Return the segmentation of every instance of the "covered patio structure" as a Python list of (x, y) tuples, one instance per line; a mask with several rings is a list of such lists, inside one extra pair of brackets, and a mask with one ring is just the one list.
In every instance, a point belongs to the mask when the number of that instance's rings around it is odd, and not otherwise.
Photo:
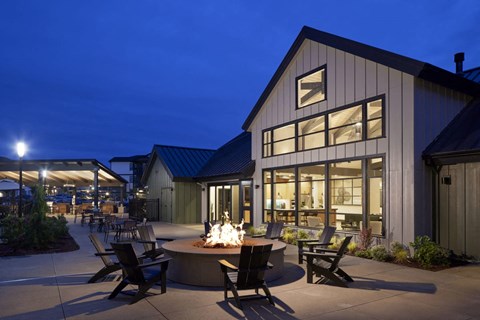
[(77, 188), (82, 188), (91, 191), (93, 198), (93, 205), (95, 209), (99, 209), (99, 188), (116, 188), (120, 190), (120, 200), (123, 200), (125, 193), (126, 180), (95, 159), (62, 159), (40, 160), (21, 160), (23, 161), (5, 159), (0, 162), (0, 179), (10, 179), (15, 181), (19, 181), (20, 165), (21, 163), (23, 183), (26, 186), (33, 186), (40, 183), (45, 186), (52, 187), (72, 188), (76, 191)]

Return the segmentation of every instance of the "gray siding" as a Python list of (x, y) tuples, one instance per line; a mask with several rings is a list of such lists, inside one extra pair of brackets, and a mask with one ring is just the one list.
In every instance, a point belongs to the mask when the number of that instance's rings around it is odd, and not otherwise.
[[(254, 184), (262, 185), (262, 169), (267, 168), (354, 157), (385, 155), (386, 182), (384, 188), (386, 196), (385, 207), (386, 213), (385, 226), (387, 239), (407, 243), (413, 240), (415, 235), (421, 232), (427, 232), (431, 221), (431, 203), (427, 205), (431, 192), (427, 185), (431, 182), (421, 160), (421, 152), (427, 145), (465, 104), (467, 97), (439, 88), (433, 88), (433, 98), (428, 87), (435, 87), (420, 80), (415, 80), (413, 76), (325, 45), (306, 40), (300, 48), (253, 121), (249, 129), (252, 133), (252, 157), (256, 162)], [(262, 130), (324, 111), (334, 109), (353, 102), (376, 96), (385, 93), (385, 114), (386, 138), (331, 147), (266, 158), (262, 159)], [(327, 68), (327, 100), (299, 110), (295, 110), (295, 78), (313, 69), (326, 64)], [(262, 201), (255, 201), (255, 220), (257, 224), (262, 220)], [(262, 199), (263, 188), (254, 190), (256, 199)], [(419, 129), (424, 130), (423, 138), (417, 138)], [(433, 118), (427, 116), (434, 113), (440, 113)], [(426, 105), (433, 110), (426, 111)], [(437, 102), (432, 105), (432, 99)]]

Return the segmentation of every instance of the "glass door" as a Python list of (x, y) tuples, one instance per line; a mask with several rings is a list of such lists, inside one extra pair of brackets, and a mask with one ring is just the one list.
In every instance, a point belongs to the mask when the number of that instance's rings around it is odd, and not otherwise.
[(250, 179), (245, 181), (241, 181), (241, 195), (240, 218), (240, 222), (242, 218), (244, 221), (244, 229), (249, 226), (253, 225), (253, 201), (252, 182)]

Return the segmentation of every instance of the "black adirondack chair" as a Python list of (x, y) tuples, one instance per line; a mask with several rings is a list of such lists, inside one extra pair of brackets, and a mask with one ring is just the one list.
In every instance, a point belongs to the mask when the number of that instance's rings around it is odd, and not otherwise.
[(303, 253), (305, 250), (305, 246), (308, 246), (308, 251), (312, 252), (319, 251), (325, 249), (332, 244), (331, 239), (335, 233), (337, 227), (329, 226), (325, 226), (318, 240), (310, 239), (297, 239), (298, 253), (298, 263), (301, 264), (303, 263)]
[(153, 229), (152, 225), (141, 225), (137, 227), (140, 238), (139, 242), (143, 244), (145, 252), (142, 254), (149, 258), (154, 259), (163, 254), (164, 254), (164, 251), (158, 243), (157, 241), (171, 241), (174, 239), (156, 237)]
[(101, 279), (107, 275), (122, 269), (118, 262), (114, 262), (111, 258), (112, 255), (115, 256), (115, 253), (112, 251), (107, 251), (95, 233), (90, 233), (88, 236), (90, 240), (95, 248), (97, 252), (95, 255), (100, 257), (103, 262), (105, 266), (101, 269), (93, 276), (88, 280), (88, 283), (93, 283)]
[(270, 222), (267, 224), (266, 233), (264, 234), (254, 235), (251, 237), (255, 238), (259, 238), (262, 237), (266, 239), (278, 239), (281, 237), (281, 233), (284, 225), (284, 222), (280, 221), (281, 222)]
[[(109, 296), (109, 300), (115, 297), (129, 284), (136, 285), (138, 286), (138, 290), (130, 304), (135, 303), (147, 296), (147, 292), (158, 282), (161, 281), (161, 293), (166, 293), (166, 273), (170, 257), (166, 257), (142, 264), (136, 256), (133, 247), (131, 243), (111, 243), (113, 249), (119, 261), (121, 267), (125, 276)], [(149, 267), (154, 267), (159, 266), (154, 271)], [(149, 272), (145, 272), (146, 268), (149, 268)]]
[[(242, 246), (241, 249), (239, 263), (238, 267), (225, 260), (219, 260), (220, 266), (224, 276), (224, 298), (227, 302), (230, 298), (228, 296), (228, 290), (231, 290), (237, 305), (241, 310), (243, 307), (240, 300), (247, 299), (267, 298), (272, 305), (274, 305), (273, 299), (264, 279), (264, 275), (266, 270), (273, 268), (273, 265), (268, 262), (272, 248), (272, 244), (267, 245), (253, 246)], [(239, 297), (238, 290), (247, 290), (250, 289), (255, 289), (256, 294)], [(265, 295), (260, 295), (258, 289), (260, 288), (264, 290)]]
[(322, 252), (305, 252), (302, 254), (306, 257), (307, 263), (307, 283), (313, 283), (313, 276), (316, 275), (320, 279), (315, 283), (325, 283), (329, 281), (333, 282), (335, 285), (343, 287), (348, 287), (345, 281), (349, 282), (353, 282), (353, 279), (343, 270), (339, 266), (339, 262), (343, 257), (352, 238), (352, 236), (347, 236), (338, 250), (338, 251), (326, 249), (322, 249)]

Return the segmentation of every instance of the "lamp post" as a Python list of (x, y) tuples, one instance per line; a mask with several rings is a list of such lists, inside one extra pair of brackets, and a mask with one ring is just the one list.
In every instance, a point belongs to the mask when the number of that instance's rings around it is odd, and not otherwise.
[(23, 189), (22, 184), (23, 186), (22, 175), (22, 161), (26, 151), (26, 147), (25, 143), (21, 142), (17, 142), (17, 154), (19, 158), (19, 193), (18, 212), (18, 216), (21, 217), (22, 215), (22, 207)]

